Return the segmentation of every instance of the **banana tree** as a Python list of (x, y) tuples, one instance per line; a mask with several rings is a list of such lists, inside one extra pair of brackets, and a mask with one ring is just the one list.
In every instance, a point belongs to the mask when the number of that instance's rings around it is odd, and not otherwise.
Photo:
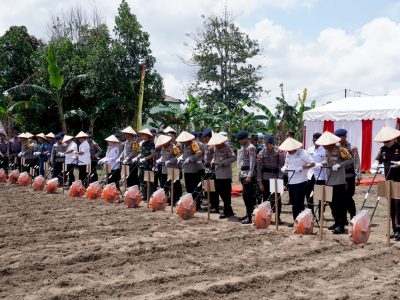
[(4, 92), (6, 96), (9, 95), (18, 97), (21, 96), (32, 96), (36, 95), (40, 97), (48, 97), (53, 100), (58, 110), (60, 124), (64, 133), (67, 133), (67, 128), (64, 114), (63, 101), (64, 97), (68, 91), (70, 91), (78, 84), (87, 78), (85, 74), (76, 76), (72, 78), (64, 85), (64, 78), (61, 74), (61, 70), (58, 65), (54, 45), (50, 44), (48, 48), (47, 60), (48, 64), (47, 73), (48, 71), (50, 88), (46, 88), (32, 84), (24, 84), (18, 85), (9, 89)]

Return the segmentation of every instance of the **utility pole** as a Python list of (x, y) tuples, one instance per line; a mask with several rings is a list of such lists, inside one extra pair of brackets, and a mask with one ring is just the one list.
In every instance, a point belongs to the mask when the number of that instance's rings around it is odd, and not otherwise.
[(344, 90), (345, 94), (345, 98), (347, 98), (347, 89)]
[(142, 113), (143, 103), (144, 89), (144, 85), (146, 65), (143, 61), (141, 64), (141, 77), (139, 94), (138, 109), (135, 122), (136, 128), (134, 128), (138, 131), (140, 131), (142, 126)]

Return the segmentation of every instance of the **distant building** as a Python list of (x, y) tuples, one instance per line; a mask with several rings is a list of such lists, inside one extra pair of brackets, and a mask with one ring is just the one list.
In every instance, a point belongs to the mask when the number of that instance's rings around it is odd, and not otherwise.
[[(155, 114), (158, 112), (166, 110), (170, 108), (180, 110), (180, 105), (184, 103), (182, 100), (174, 98), (174, 97), (167, 95), (166, 95), (162, 102), (157, 106), (153, 107), (150, 111), (150, 114)], [(152, 124), (153, 120), (150, 118), (148, 118), (146, 123), (143, 127), (153, 127)], [(163, 129), (161, 128), (156, 128), (159, 129)]]

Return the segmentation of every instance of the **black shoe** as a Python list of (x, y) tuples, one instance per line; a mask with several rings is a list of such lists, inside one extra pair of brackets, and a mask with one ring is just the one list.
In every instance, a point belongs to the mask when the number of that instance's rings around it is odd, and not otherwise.
[(400, 233), (398, 230), (394, 235), (394, 240), (396, 241), (400, 241)]
[(219, 210), (220, 209), (212, 208), (210, 209), (210, 213), (218, 213), (219, 214), (220, 213)]
[(294, 227), (294, 223), (290, 223), (289, 222), (288, 227)]
[(397, 232), (393, 231), (390, 235), (390, 239), (394, 239), (395, 237)]
[(251, 218), (246, 217), (247, 218), (243, 220), (242, 219), (241, 224), (252, 224), (252, 222)]
[(248, 218), (246, 217), (248, 216), (242, 216), (244, 217), (240, 217), (239, 220), (242, 221)]
[(279, 217), (278, 219), (278, 225), (282, 225), (283, 223), (283, 222)]
[(340, 225), (336, 227), (332, 230), (333, 235), (334, 234), (343, 234), (345, 233), (344, 226), (340, 226)]
[(336, 228), (338, 226), (336, 223), (328, 227), (328, 230), (332, 230)]

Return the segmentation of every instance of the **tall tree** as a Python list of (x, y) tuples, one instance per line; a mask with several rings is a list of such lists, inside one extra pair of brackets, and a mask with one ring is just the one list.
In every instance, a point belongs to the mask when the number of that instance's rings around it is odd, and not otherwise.
[(234, 24), (234, 19), (225, 8), (224, 16), (202, 16), (204, 20), (202, 28), (196, 33), (188, 34), (194, 43), (192, 51), (192, 55), (188, 63), (197, 68), (197, 72), (196, 79), (191, 88), (191, 91), (197, 93), (201, 98), (206, 106), (212, 109), (216, 102), (223, 102), (231, 111), (239, 102), (249, 99), (253, 102), (260, 96), (263, 90), (259, 83), (262, 78), (260, 72), (261, 66), (251, 64), (250, 60), (259, 55), (261, 50), (258, 41), (252, 39), (246, 34), (240, 31), (240, 28)]

